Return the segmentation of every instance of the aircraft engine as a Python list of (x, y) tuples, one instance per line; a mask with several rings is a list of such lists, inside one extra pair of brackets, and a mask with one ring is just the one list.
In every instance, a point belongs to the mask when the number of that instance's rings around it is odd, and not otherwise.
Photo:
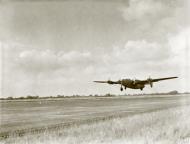
[(113, 84), (115, 83), (110, 80), (108, 80), (107, 83), (109, 84)]
[(150, 85), (151, 89), (153, 87), (153, 83), (151, 78), (149, 77), (147, 80)]
[(137, 84), (136, 83), (136, 79), (133, 80), (133, 85)]

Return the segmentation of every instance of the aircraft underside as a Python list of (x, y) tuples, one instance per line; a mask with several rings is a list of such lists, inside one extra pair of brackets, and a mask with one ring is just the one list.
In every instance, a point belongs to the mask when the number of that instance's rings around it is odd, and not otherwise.
[(126, 90), (128, 88), (134, 89), (138, 89), (143, 90), (143, 89), (145, 86), (146, 85), (136, 84), (135, 85), (133, 84), (129, 85), (121, 85), (120, 89), (122, 92), (124, 88)]

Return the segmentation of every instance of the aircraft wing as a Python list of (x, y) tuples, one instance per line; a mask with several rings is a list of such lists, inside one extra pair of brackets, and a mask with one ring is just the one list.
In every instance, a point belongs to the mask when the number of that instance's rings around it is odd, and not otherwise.
[(110, 80), (106, 81), (93, 81), (97, 83), (102, 83), (115, 84), (121, 84), (121, 82), (117, 81), (113, 81)]
[(136, 83), (143, 84), (148, 84), (154, 82), (158, 82), (159, 81), (172, 79), (179, 78), (177, 77), (165, 77), (167, 78), (162, 78), (154, 79), (148, 78), (147, 80), (143, 80)]
[(168, 78), (163, 78), (153, 79), (150, 81), (154, 82), (158, 82), (159, 81), (172, 79), (179, 78), (177, 77), (166, 77)]

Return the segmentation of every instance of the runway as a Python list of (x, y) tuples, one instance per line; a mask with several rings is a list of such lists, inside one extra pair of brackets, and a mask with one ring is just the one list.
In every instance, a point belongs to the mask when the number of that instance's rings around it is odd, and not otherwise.
[(104, 97), (85, 97), (65, 98), (47, 99), (25, 100), (4, 100), (0, 101), (1, 105), (1, 121), (0, 134), (1, 138), (7, 138), (11, 134), (15, 133), (19, 135), (22, 135), (28, 132), (42, 132), (48, 129), (61, 128), (77, 123), (83, 123), (92, 122), (95, 120), (101, 120), (118, 116), (122, 116), (123, 117), (141, 113), (155, 111), (168, 108), (186, 105), (190, 105), (190, 95), (160, 95), (162, 96), (154, 95), (148, 96), (126, 96)]

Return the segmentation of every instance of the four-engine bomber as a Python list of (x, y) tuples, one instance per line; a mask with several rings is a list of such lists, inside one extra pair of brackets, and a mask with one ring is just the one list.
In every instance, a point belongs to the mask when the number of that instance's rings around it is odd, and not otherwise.
[(150, 85), (151, 89), (153, 87), (153, 83), (156, 82), (164, 80), (172, 79), (177, 78), (179, 77), (171, 77), (161, 78), (153, 79), (149, 77), (148, 79), (144, 80), (139, 80), (135, 79), (135, 80), (128, 79), (124, 79), (116, 81), (110, 81), (112, 80), (104, 81), (93, 81), (97, 83), (102, 83), (115, 84), (119, 84), (120, 86), (120, 90), (123, 91), (123, 87), (125, 90), (126, 88), (137, 89), (143, 90), (143, 89), (147, 84)]

